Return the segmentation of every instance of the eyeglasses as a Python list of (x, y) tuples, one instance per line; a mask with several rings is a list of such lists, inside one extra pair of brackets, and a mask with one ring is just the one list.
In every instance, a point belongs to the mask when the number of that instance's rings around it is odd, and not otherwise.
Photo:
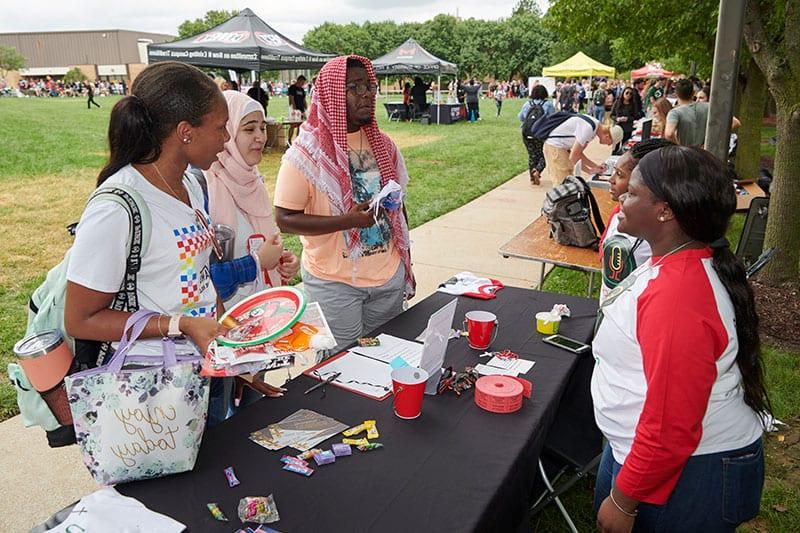
[(376, 95), (378, 89), (377, 85), (360, 83), (353, 83), (349, 84), (346, 84), (347, 91), (352, 92), (359, 96), (364, 96), (368, 92), (372, 95)]

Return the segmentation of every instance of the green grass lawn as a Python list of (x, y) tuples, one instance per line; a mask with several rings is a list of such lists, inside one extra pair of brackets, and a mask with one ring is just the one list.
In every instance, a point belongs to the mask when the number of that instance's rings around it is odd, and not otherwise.
[[(12, 345), (22, 337), (25, 329), (27, 299), (49, 269), (59, 261), (72, 240), (63, 229), (66, 225), (79, 219), (85, 200), (93, 188), (97, 173), (107, 159), (106, 134), (110, 112), (116, 97), (98, 98), (101, 108), (86, 109), (86, 99), (0, 99), (0, 217), (4, 222), (3, 263), (0, 272), (0, 368), (13, 360)], [(526, 155), (520, 139), (516, 114), (522, 105), (521, 101), (506, 101), (501, 118), (495, 117), (493, 100), (483, 102), (486, 118), (475, 124), (461, 123), (449, 126), (388, 122), (380, 98), (377, 113), (380, 126), (395, 139), (405, 157), (411, 179), (407, 201), (411, 223), (414, 227), (463, 205), (526, 169)], [(3, 372), (0, 376), (0, 421), (17, 413), (12, 387)], [(268, 153), (260, 167), (271, 192), (280, 162), (281, 153)], [(286, 115), (287, 98), (273, 98), (268, 111), (275, 116)], [(286, 244), (296, 252), (301, 252), (297, 236), (286, 236)]]
[[(3, 222), (3, 258), (0, 273), (0, 393), (0, 421), (17, 413), (14, 392), (4, 372), (6, 364), (13, 360), (12, 345), (25, 333), (25, 303), (48, 269), (58, 262), (72, 241), (63, 228), (79, 218), (84, 203), (107, 156), (105, 138), (109, 114), (115, 98), (98, 98), (102, 109), (87, 110), (85, 99), (16, 99), (0, 98), (0, 218)], [(388, 122), (380, 98), (377, 113), (382, 128), (396, 140), (406, 160), (411, 178), (407, 202), (412, 228), (458, 207), (488, 191), (526, 169), (526, 153), (520, 141), (516, 115), (523, 102), (506, 100), (501, 118), (495, 118), (493, 101), (482, 101), (484, 119), (475, 124), (461, 123), (443, 126)], [(767, 481), (758, 531), (800, 531), (800, 504), (798, 481), (783, 479), (783, 457), (768, 452)], [(777, 418), (798, 420), (800, 380), (797, 354), (765, 346), (767, 377)], [(594, 529), (591, 480), (577, 485), (563, 498), (581, 532)], [(585, 294), (586, 275), (573, 271), (556, 268), (547, 278), (543, 289), (581, 296)], [(532, 529), (545, 532), (567, 530), (556, 508), (552, 506), (532, 521)], [(269, 153), (260, 166), (271, 192), (280, 162), (280, 153)], [(286, 98), (273, 98), (270, 103), (270, 115), (286, 115)], [(735, 218), (728, 236), (735, 246), (744, 219), (741, 215)], [(298, 253), (301, 248), (296, 237), (288, 236), (285, 242)], [(764, 128), (764, 141), (774, 135), (774, 128)], [(763, 143), (763, 154), (774, 154), (774, 147)]]

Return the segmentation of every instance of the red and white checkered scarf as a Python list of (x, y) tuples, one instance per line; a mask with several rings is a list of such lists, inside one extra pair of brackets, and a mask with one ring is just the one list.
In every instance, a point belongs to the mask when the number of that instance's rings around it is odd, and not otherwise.
[[(329, 199), (333, 216), (345, 214), (355, 205), (348, 157), (346, 85), (347, 60), (352, 57), (364, 65), (371, 84), (378, 85), (373, 67), (369, 59), (355, 55), (335, 57), (321, 69), (315, 84), (308, 118), (300, 127), (299, 133), (284, 157), (298, 168), (315, 188), (325, 194)], [(381, 187), (393, 179), (405, 189), (408, 182), (408, 174), (402, 157), (393, 141), (378, 129), (374, 106), (370, 123), (362, 127), (379, 168)], [(411, 267), (408, 225), (401, 209), (387, 212), (394, 245), (400, 254), (406, 270), (405, 287), (406, 298), (411, 298), (415, 292), (415, 283)], [(352, 228), (347, 231), (348, 256), (353, 261), (354, 279), (357, 273), (357, 263), (363, 252), (358, 228)]]

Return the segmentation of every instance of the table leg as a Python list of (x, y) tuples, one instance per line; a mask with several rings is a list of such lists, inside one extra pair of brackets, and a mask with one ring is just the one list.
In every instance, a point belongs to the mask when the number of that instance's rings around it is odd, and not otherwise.
[(590, 298), (592, 297), (593, 284), (594, 278), (594, 272), (590, 270), (588, 278), (587, 297)]
[(543, 290), (543, 285), (545, 270), (545, 263), (541, 261), (540, 266), (539, 283), (537, 289), (538, 290)]

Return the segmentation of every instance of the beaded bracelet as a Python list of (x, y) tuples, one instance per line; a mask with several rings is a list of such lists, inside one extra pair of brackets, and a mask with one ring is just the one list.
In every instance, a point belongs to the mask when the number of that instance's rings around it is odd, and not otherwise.
[(629, 517), (633, 517), (635, 518), (638, 514), (638, 509), (636, 509), (632, 512), (627, 511), (621, 507), (617, 501), (615, 499), (613, 493), (613, 486), (610, 492), (610, 497), (613, 503), (617, 508), (618, 510), (624, 514)]

